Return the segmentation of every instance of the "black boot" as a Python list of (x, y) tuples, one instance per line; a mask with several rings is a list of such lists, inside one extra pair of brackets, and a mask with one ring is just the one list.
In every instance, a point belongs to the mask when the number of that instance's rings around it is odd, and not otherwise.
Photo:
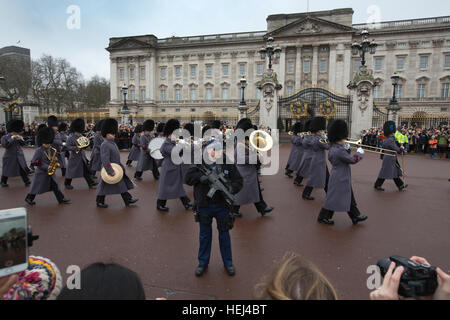
[(165, 200), (157, 200), (157, 210), (163, 212), (168, 212), (169, 210), (170, 209), (166, 207), (166, 205), (167, 201)]
[(318, 220), (319, 223), (327, 225), (334, 225), (334, 220), (333, 222), (331, 212), (322, 208), (322, 209), (319, 215)]
[(105, 204), (105, 196), (97, 196), (96, 200), (97, 206), (98, 208), (102, 208), (105, 209), (109, 207), (107, 206), (109, 205)]
[(406, 190), (408, 187), (409, 186), (405, 184), (399, 188), (399, 190), (400, 192), (405, 191), (406, 191)]
[(59, 204), (68, 204), (72, 201), (70, 199), (66, 199), (63, 193), (58, 190), (54, 192), (56, 197)]
[(144, 173), (140, 172), (136, 172), (134, 178), (139, 181), (140, 181), (144, 180), (142, 178), (142, 174)]
[(25, 197), (25, 202), (31, 206), (32, 206), (36, 205), (35, 201), (34, 203), (35, 195), (28, 194), (26, 198)]
[(316, 199), (313, 197), (311, 197), (311, 192), (312, 194), (313, 188), (311, 187), (306, 187), (304, 190), (302, 197), (305, 200), (312, 201)]
[(9, 187), (8, 183), (7, 185), (8, 178), (3, 176), (2, 175), (1, 182), (1, 187), (4, 188)]
[(71, 185), (72, 179), (66, 179), (64, 184), (66, 189), (68, 190), (72, 190), (75, 188)]
[(275, 209), (272, 207), (266, 207), (265, 209), (260, 211), (261, 216), (264, 217), (268, 214), (272, 212)]
[(66, 173), (66, 168), (61, 168), (62, 177), (65, 177)]
[(233, 217), (241, 218), (244, 216), (242, 215), (244, 214), (240, 213), (240, 206), (233, 206), (231, 210), (231, 213), (235, 216)]
[(225, 267), (225, 269), (226, 271), (229, 276), (235, 276), (236, 272), (236, 270), (234, 266), (232, 265), (233, 266)]
[(132, 162), (133, 161), (129, 160), (126, 162), (126, 166), (128, 167), (132, 167)]
[(300, 187), (304, 186), (302, 184), (303, 178), (299, 176), (297, 176), (294, 182), (294, 186), (295, 185), (299, 187)]
[(195, 274), (197, 277), (201, 277), (206, 271), (208, 268), (208, 266), (203, 266), (199, 265), (196, 270), (195, 273)]
[(184, 197), (180, 199), (182, 201), (183, 205), (187, 211), (188, 210), (189, 210), (193, 208), (193, 205), (188, 197)]
[(285, 174), (288, 178), (292, 179), (293, 178), (292, 173), (294, 172), (288, 169), (285, 170)]
[(384, 192), (386, 190), (380, 186), (375, 186), (374, 188), (378, 191)]
[(357, 217), (353, 217), (352, 220), (353, 225), (357, 225), (358, 223), (366, 221), (369, 218), (366, 216), (359, 216)]
[(131, 195), (127, 192), (122, 194), (121, 195), (123, 200), (126, 206), (129, 207), (129, 206), (134, 204), (138, 202), (138, 199), (133, 199)]

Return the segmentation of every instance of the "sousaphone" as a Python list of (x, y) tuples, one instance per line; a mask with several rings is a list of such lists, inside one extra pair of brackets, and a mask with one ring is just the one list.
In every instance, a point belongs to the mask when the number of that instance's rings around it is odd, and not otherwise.
[(103, 181), (107, 184), (112, 185), (114, 185), (118, 183), (123, 179), (124, 173), (123, 169), (120, 165), (115, 163), (111, 163), (111, 166), (115, 173), (114, 177), (109, 175), (108, 174), (104, 167), (101, 172), (101, 177)]

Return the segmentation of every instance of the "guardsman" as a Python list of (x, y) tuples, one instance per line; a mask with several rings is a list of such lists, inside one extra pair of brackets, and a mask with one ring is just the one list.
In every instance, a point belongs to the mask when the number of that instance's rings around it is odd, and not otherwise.
[(229, 276), (234, 276), (236, 272), (233, 262), (232, 257), (231, 241), (229, 232), (233, 227), (234, 217), (230, 211), (230, 206), (226, 200), (223, 192), (217, 191), (212, 197), (208, 196), (211, 189), (210, 180), (206, 174), (200, 167), (205, 167), (210, 171), (218, 175), (223, 175), (225, 182), (223, 186), (227, 187), (227, 191), (233, 195), (239, 192), (243, 185), (243, 180), (234, 164), (228, 164), (224, 156), (223, 149), (223, 144), (218, 141), (211, 141), (207, 147), (205, 154), (208, 158), (208, 161), (204, 161), (202, 165), (198, 166), (192, 166), (188, 171), (185, 178), (185, 183), (194, 187), (194, 191), (195, 205), (197, 209), (196, 221), (200, 224), (200, 229), (198, 258), (199, 264), (195, 273), (197, 277), (202, 276), (207, 269), (210, 262), (211, 249), (212, 243), (212, 221), (216, 218), (219, 235), (219, 244), (223, 263), (226, 271)]
[(70, 130), (73, 134), (73, 135), (69, 137), (64, 148), (71, 152), (70, 153), (65, 180), (65, 188), (69, 190), (75, 189), (71, 184), (74, 178), (84, 178), (90, 189), (91, 189), (98, 185), (98, 183), (94, 182), (91, 176), (91, 173), (88, 164), (88, 160), (85, 154), (85, 149), (80, 149), (77, 140), (82, 137), (85, 130), (85, 123), (83, 119), (76, 119), (71, 123)]
[(59, 123), (57, 117), (53, 116), (49, 116), (47, 120), (47, 125), (48, 127), (53, 129), (54, 133), (54, 137), (53, 142), (51, 146), (52, 147), (57, 150), (57, 156), (58, 162), (60, 166), (59, 168), (61, 169), (62, 175), (64, 178), (65, 172), (65, 161), (64, 156), (62, 152), (64, 146), (63, 145), (64, 141), (63, 140), (63, 136), (60, 134), (59, 129)]
[(66, 149), (65, 151), (65, 146), (67, 142), (68, 138), (67, 133), (68, 126), (65, 122), (61, 122), (58, 127), (58, 132), (62, 141), (62, 143), (63, 147), (60, 155), (61, 157), (61, 166), (62, 176), (65, 177), (66, 171), (66, 158), (68, 159), (70, 154)]
[(375, 189), (379, 191), (385, 191), (382, 187), (386, 179), (393, 179), (400, 192), (403, 191), (409, 186), (402, 181), (401, 177), (403, 176), (402, 169), (398, 161), (396, 154), (403, 154), (405, 150), (404, 147), (398, 147), (395, 140), (394, 135), (396, 131), (396, 124), (392, 121), (387, 121), (384, 126), (384, 133), (386, 137), (382, 147), (383, 149), (392, 150), (392, 155), (396, 156), (390, 156), (386, 155), (382, 156), (383, 160), (382, 167), (378, 179), (375, 184)]
[[(296, 178), (294, 182), (294, 185), (301, 187), (303, 181), (305, 177), (307, 177), (313, 155), (313, 151), (310, 142), (313, 136), (307, 133), (302, 140), (302, 144), (303, 154), (300, 159), (298, 164), (294, 171), (296, 171)], [(304, 129), (305, 132), (309, 132), (310, 128), (311, 120), (306, 122)]]
[(100, 120), (94, 127), (94, 132), (95, 132), (93, 140), (93, 147), (91, 155), (90, 164), (90, 169), (93, 179), (96, 179), (96, 172), (97, 172), (101, 171), (102, 167), (102, 165), (100, 157), (100, 148), (102, 144), (104, 141), (102, 137), (101, 130), (104, 120)]
[(104, 140), (100, 148), (100, 157), (102, 165), (108, 175), (113, 177), (118, 173), (113, 169), (112, 164), (117, 164), (123, 169), (123, 178), (117, 183), (113, 184), (109, 184), (104, 181), (102, 176), (96, 193), (97, 193), (96, 203), (98, 208), (108, 208), (108, 206), (105, 202), (105, 197), (108, 195), (120, 194), (124, 202), (127, 207), (134, 204), (139, 200), (133, 199), (131, 195), (128, 191), (134, 188), (132, 181), (128, 177), (125, 172), (125, 169), (122, 165), (120, 159), (120, 152), (116, 143), (115, 144), (115, 139), (118, 134), (118, 122), (114, 119), (105, 119), (102, 125), (101, 134)]
[(331, 126), (328, 133), (329, 141), (331, 145), (329, 152), (328, 158), (333, 167), (331, 172), (328, 186), (328, 190), (324, 204), (318, 218), (318, 222), (328, 225), (334, 225), (333, 216), (335, 212), (347, 212), (354, 225), (367, 220), (367, 216), (362, 216), (357, 206), (352, 187), (351, 178), (351, 170), (350, 165), (356, 164), (363, 159), (364, 151), (361, 147), (352, 157), (350, 146), (346, 141), (348, 137), (348, 127), (345, 121), (338, 119)]
[(27, 166), (22, 148), (25, 143), (23, 138), (20, 134), (24, 128), (24, 122), (21, 120), (12, 120), (7, 123), (7, 131), (8, 133), (1, 138), (1, 144), (5, 149), (3, 157), (2, 168), (1, 187), (8, 187), (8, 178), (16, 177), (20, 176), (25, 184), (25, 186), (29, 186), (31, 183), (28, 177), (28, 172), (29, 170)]
[(137, 125), (135, 129), (134, 134), (132, 140), (132, 145), (131, 150), (128, 157), (127, 164), (126, 162), (127, 167), (132, 167), (133, 160), (134, 161), (139, 161), (140, 155), (141, 153), (140, 138), (143, 131), (143, 125)]
[[(291, 152), (286, 169), (286, 176), (292, 179), (292, 174), (298, 167), (302, 159), (304, 150), (303, 147), (303, 137), (297, 134), (302, 133), (303, 129), (302, 123), (298, 122), (292, 128), (292, 136), (291, 138), (292, 148)], [(295, 185), (300, 186), (301, 182), (296, 179), (294, 182)]]
[[(34, 200), (37, 194), (43, 194), (49, 192), (53, 192), (59, 204), (66, 204), (70, 203), (70, 200), (65, 198), (64, 194), (61, 192), (55, 175), (56, 169), (55, 163), (59, 163), (57, 150), (52, 146), (54, 142), (55, 133), (53, 127), (43, 128), (38, 132), (37, 137), (40, 147), (35, 151), (32, 162), (35, 169), (35, 173), (31, 184), (29, 193), (25, 199), (26, 203), (32, 206), (36, 204)], [(56, 124), (50, 121), (51, 126), (52, 125)], [(50, 167), (54, 166), (53, 169)]]
[[(171, 119), (166, 124), (164, 130), (164, 135), (166, 139), (160, 150), (164, 158), (162, 164), (160, 171), (160, 178), (158, 183), (157, 202), (157, 210), (163, 212), (169, 211), (169, 209), (166, 205), (168, 200), (175, 199), (180, 199), (186, 210), (190, 210), (193, 206), (190, 200), (187, 196), (184, 188), (183, 171), (183, 164), (175, 164), (172, 160), (172, 152), (177, 144), (173, 135), (174, 132), (180, 129), (180, 125), (179, 121), (175, 119)], [(180, 149), (180, 159), (181, 157), (182, 149)]]
[(327, 188), (329, 177), (329, 173), (326, 161), (326, 155), (325, 150), (329, 150), (329, 145), (327, 140), (324, 135), (324, 131), (326, 127), (326, 119), (322, 117), (317, 117), (312, 120), (310, 128), (311, 133), (313, 134), (309, 141), (313, 154), (307, 176), (308, 180), (302, 196), (304, 200), (315, 200), (311, 195), (314, 188), (323, 188), (327, 193)]
[[(243, 216), (240, 210), (240, 206), (248, 204), (254, 204), (257, 210), (261, 214), (262, 218), (275, 209), (267, 205), (263, 198), (258, 178), (258, 163), (254, 164), (250, 163), (250, 151), (249, 138), (245, 137), (245, 144), (240, 142), (235, 143), (235, 162), (238, 170), (243, 179), (243, 187), (240, 192), (236, 196), (235, 203), (232, 209), (232, 213), (239, 218)], [(250, 119), (244, 118), (236, 125), (236, 130), (242, 130), (247, 133), (254, 128)]]
[(149, 144), (154, 137), (153, 130), (154, 132), (155, 124), (153, 120), (146, 120), (143, 125), (143, 129), (144, 133), (140, 137), (140, 144), (141, 150), (139, 160), (137, 166), (135, 175), (135, 179), (141, 181), (142, 179), (143, 172), (152, 170), (153, 175), (155, 180), (159, 180), (159, 173), (157, 165), (155, 161), (151, 156), (149, 146)]

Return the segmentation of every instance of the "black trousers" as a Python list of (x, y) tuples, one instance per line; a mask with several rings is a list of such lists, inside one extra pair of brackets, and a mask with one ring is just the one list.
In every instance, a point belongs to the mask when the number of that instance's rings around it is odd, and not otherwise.
[[(127, 192), (123, 193), (122, 192), (121, 196), (126, 206), (127, 204), (127, 207), (132, 199), (132, 198), (131, 194)], [(99, 204), (105, 204), (105, 202), (106, 196), (104, 195), (102, 196), (97, 196), (96, 198), (96, 202)]]
[[(155, 160), (156, 159), (152, 159), (152, 172), (155, 179), (156, 180), (158, 180), (160, 175), (157, 164)], [(143, 172), (141, 171), (136, 171), (135, 176), (135, 178), (142, 178)]]
[[(58, 202), (58, 203), (62, 203), (62, 202), (64, 199), (65, 198), (63, 193), (59, 190), (57, 183), (55, 183), (52, 179), (50, 182), (50, 188), (53, 192)], [(36, 195), (32, 194), (28, 194), (26, 198), (32, 201), (35, 199)]]
[[(20, 169), (20, 175), (22, 179), (25, 184), (29, 183), (30, 181), (28, 177), (28, 173), (23, 169), (20, 166), (19, 171)], [(8, 180), (8, 177), (4, 176), (2, 176), (1, 179), (1, 183), (6, 184), (7, 184)]]
[[(357, 207), (357, 204), (354, 195), (353, 191), (352, 189), (351, 200), (351, 205), (350, 210), (348, 213), (349, 217), (353, 220), (358, 217), (362, 215)], [(319, 219), (332, 219), (334, 215), (334, 211), (329, 210), (322, 208), (322, 209), (319, 215)]]
[[(396, 185), (399, 189), (403, 187), (404, 186), (404, 182), (399, 178), (394, 178), (396, 179), (393, 179)], [(380, 178), (376, 181), (375, 186), (376, 187), (381, 187), (384, 183), (386, 179), (380, 179)]]
[[(85, 163), (83, 161), (83, 176), (87, 183), (90, 188), (94, 183), (91, 172)], [(65, 179), (65, 186), (70, 186), (72, 181), (72, 179)]]
[[(314, 187), (306, 186), (303, 193), (303, 196), (311, 196), (311, 194), (314, 189)], [(328, 191), (328, 186), (330, 175), (327, 167), (326, 172), (326, 184), (324, 189), (327, 194)], [(303, 178), (302, 179), (303, 181)]]

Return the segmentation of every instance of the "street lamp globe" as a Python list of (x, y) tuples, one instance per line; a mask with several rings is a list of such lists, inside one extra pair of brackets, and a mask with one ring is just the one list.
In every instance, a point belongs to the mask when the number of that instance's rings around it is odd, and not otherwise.
[(355, 43), (352, 44), (352, 55), (356, 56), (357, 55), (359, 54), (360, 46), (359, 44), (355, 42)]
[(399, 82), (400, 78), (401, 77), (397, 74), (399, 73), (394, 73), (391, 78), (392, 80), (392, 84), (395, 86), (397, 86)]
[(275, 59), (279, 59), (280, 58), (282, 49), (280, 47), (276, 47), (274, 51), (275, 55)]
[(242, 77), (240, 80), (240, 85), (242, 89), (245, 89), (247, 86), (247, 81), (245, 77)]

